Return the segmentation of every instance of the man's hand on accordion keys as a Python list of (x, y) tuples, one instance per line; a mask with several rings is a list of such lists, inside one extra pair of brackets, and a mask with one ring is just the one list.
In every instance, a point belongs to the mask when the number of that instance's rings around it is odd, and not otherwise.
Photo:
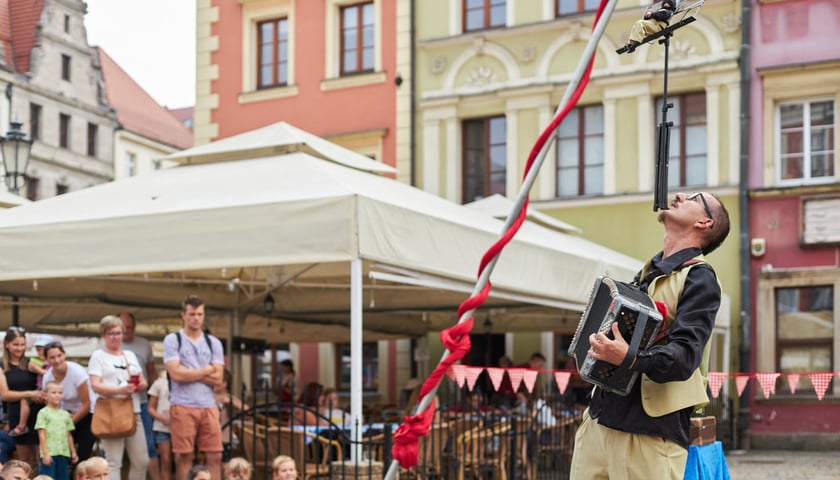
[(630, 347), (619, 331), (618, 322), (614, 322), (611, 327), (612, 339), (602, 332), (598, 332), (591, 334), (589, 338), (590, 346), (589, 354), (595, 359), (604, 361), (617, 366), (621, 364), (625, 358)]

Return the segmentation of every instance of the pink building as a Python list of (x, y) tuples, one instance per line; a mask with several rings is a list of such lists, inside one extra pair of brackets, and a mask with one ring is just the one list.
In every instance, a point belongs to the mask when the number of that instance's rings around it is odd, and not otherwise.
[[(754, 377), (747, 395), (749, 414), (743, 420), (754, 448), (824, 449), (840, 447), (840, 309), (840, 188), (837, 153), (838, 133), (837, 105), (840, 100), (840, 27), (840, 3), (834, 0), (801, 0), (779, 1), (751, 0), (750, 77), (750, 109), (749, 156), (749, 213), (751, 324), (749, 350), (750, 372), (779, 372), (775, 392), (766, 398)], [(823, 399), (817, 391), (826, 388)]]

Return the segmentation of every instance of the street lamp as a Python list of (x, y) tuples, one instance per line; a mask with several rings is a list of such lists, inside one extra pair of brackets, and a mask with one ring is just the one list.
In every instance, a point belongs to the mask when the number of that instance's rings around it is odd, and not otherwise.
[(27, 138), (20, 128), (23, 124), (19, 122), (13, 121), (10, 124), (11, 128), (5, 137), (0, 137), (0, 153), (2, 153), (2, 157), (5, 173), (5, 182), (8, 189), (11, 193), (18, 195), (20, 188), (24, 186), (28, 179), (26, 172), (30, 157), (30, 153), (33, 142), (32, 138)]

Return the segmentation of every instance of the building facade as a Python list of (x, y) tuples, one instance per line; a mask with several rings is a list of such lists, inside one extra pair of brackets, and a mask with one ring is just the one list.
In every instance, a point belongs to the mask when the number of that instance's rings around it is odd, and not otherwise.
[(48, 197), (106, 182), (113, 178), (113, 141), (116, 116), (104, 96), (104, 87), (98, 60), (88, 45), (83, 22), (85, 3), (80, 0), (4, 0), (0, 6), (0, 40), (3, 48), (0, 68), (10, 72), (5, 84), (6, 104), (2, 123), (4, 128), (10, 121), (20, 121), (25, 134), (34, 139), (28, 171), (29, 182), (20, 193), (32, 200)]
[[(750, 75), (749, 212), (749, 236), (751, 243), (750, 269), (752, 306), (751, 357), (753, 371), (779, 373), (773, 393), (765, 398), (758, 382), (753, 382), (750, 398), (749, 432), (752, 446), (762, 448), (837, 448), (840, 442), (840, 382), (835, 374), (840, 370), (840, 262), (840, 183), (838, 179), (838, 126), (837, 107), (840, 102), (840, 60), (836, 46), (840, 38), (836, 23), (840, 15), (840, 4), (831, 0), (791, 1), (749, 0), (752, 21)], [(821, 400), (814, 387), (821, 375), (828, 382)]]
[[(464, 204), (495, 193), (515, 197), (519, 191), (526, 159), (540, 132), (549, 125), (590, 37), (598, 0), (575, 2), (548, 0), (538, 2), (431, 0), (417, 3), (417, 131), (418, 187)], [(631, 26), (645, 11), (637, 0), (620, 1), (598, 46), (590, 81), (579, 102), (560, 127), (556, 144), (549, 150), (531, 193), (531, 206), (581, 228), (583, 237), (637, 258), (648, 258), (661, 248), (662, 231), (652, 210), (657, 126), (661, 119), (664, 84), (664, 46), (653, 42), (623, 56), (615, 53), (626, 41)], [(676, 105), (668, 113), (672, 126), (670, 150), (670, 192), (702, 190), (717, 193), (728, 206), (734, 228), (729, 240), (710, 259), (731, 302), (721, 310), (712, 368), (727, 370), (737, 350), (739, 279), (738, 269), (739, 97), (740, 2), (733, 0), (709, 0), (696, 15), (696, 21), (676, 31), (669, 44), (668, 101)], [(529, 338), (505, 336), (494, 347), (519, 357), (531, 349), (541, 349), (553, 368), (561, 368), (575, 326)]]

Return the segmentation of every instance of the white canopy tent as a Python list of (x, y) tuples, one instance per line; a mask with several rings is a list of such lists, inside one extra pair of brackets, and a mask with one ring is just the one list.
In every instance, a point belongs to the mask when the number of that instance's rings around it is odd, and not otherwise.
[[(55, 333), (94, 332), (102, 315), (128, 309), (138, 318), (138, 334), (158, 338), (179, 328), (180, 300), (192, 292), (207, 301), (209, 327), (222, 338), (242, 337), (279, 342), (351, 341), (360, 356), (362, 334), (366, 340), (414, 337), (452, 325), (456, 320), (456, 308), (472, 288), (482, 253), (499, 237), (502, 221), (371, 172), (389, 172), (391, 168), (282, 123), (172, 155), (189, 164), (105, 184), (0, 212), (0, 295), (17, 299), (21, 325)], [(574, 329), (597, 274), (629, 279), (642, 263), (581, 238), (528, 223), (504, 251), (494, 271), (492, 295), (484, 307), (493, 313), (493, 331)], [(361, 361), (352, 370), (351, 414), (361, 415)], [(275, 307), (267, 312), (264, 301), (271, 294)]]

